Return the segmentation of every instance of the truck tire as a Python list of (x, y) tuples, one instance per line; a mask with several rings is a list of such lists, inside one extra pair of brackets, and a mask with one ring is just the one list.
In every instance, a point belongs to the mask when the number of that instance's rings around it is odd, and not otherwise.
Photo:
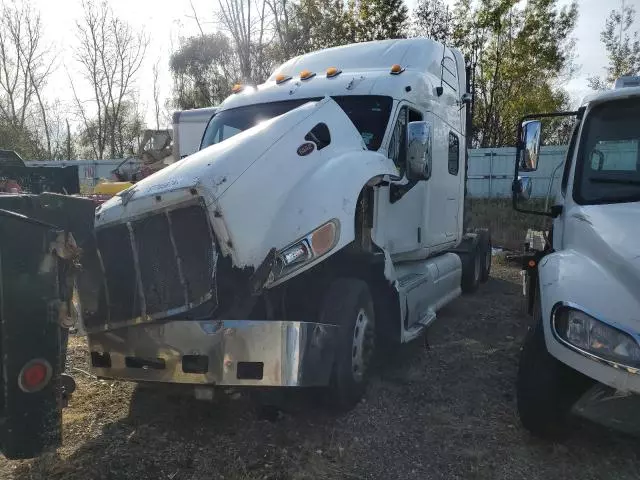
[(352, 278), (342, 278), (336, 280), (330, 285), (325, 294), (320, 317), (320, 322), (340, 326), (341, 330), (336, 349), (336, 355), (332, 373), (331, 381), (326, 398), (328, 405), (341, 411), (347, 411), (354, 407), (363, 397), (369, 378), (371, 362), (375, 348), (375, 320), (373, 302), (368, 286), (364, 281)]
[(594, 381), (560, 362), (548, 352), (545, 341), (539, 300), (535, 300), (534, 309), (534, 325), (530, 327), (522, 346), (516, 385), (517, 408), (520, 420), (524, 427), (535, 436), (550, 440), (564, 440), (571, 434), (570, 411), (573, 405), (590, 387)]
[(477, 229), (476, 232), (478, 236), (478, 250), (481, 257), (480, 283), (485, 283), (489, 279), (492, 263), (492, 244), (490, 232), (485, 229)]
[(470, 247), (468, 251), (459, 254), (462, 262), (462, 275), (461, 286), (462, 292), (466, 294), (473, 293), (478, 289), (480, 283), (482, 271), (482, 255), (480, 251), (480, 247), (479, 242), (474, 242)]

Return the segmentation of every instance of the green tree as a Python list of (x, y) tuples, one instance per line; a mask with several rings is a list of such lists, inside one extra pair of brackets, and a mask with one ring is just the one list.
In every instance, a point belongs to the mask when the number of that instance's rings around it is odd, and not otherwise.
[(408, 22), (408, 9), (403, 0), (356, 0), (351, 6), (355, 22), (355, 40), (359, 42), (397, 38), (402, 38), (406, 37)]
[(296, 53), (305, 53), (316, 50), (350, 43), (355, 41), (354, 30), (354, 20), (351, 10), (347, 8), (342, 0), (302, 0), (294, 7), (294, 21), (296, 25), (296, 30), (301, 33), (303, 39)]
[(603, 90), (607, 88), (607, 84), (612, 84), (619, 76), (640, 74), (640, 35), (638, 30), (632, 31), (635, 20), (636, 11), (633, 5), (627, 5), (623, 0), (619, 10), (614, 9), (610, 13), (605, 23), (605, 27), (600, 36), (609, 57), (609, 65), (605, 68), (606, 74), (604, 78), (597, 76), (589, 78), (589, 86), (596, 90)]
[(228, 37), (221, 33), (203, 35), (182, 39), (179, 49), (170, 55), (170, 68), (174, 82), (174, 96), (173, 101), (174, 107), (181, 109), (190, 109), (211, 106), (220, 102), (229, 95), (234, 81), (238, 80), (237, 59)]
[(419, 0), (413, 12), (411, 22), (410, 35), (416, 37), (427, 37), (440, 42), (446, 41), (450, 39), (453, 33), (453, 23), (448, 7), (443, 0)]
[(472, 141), (475, 146), (485, 147), (514, 145), (517, 122), (524, 114), (561, 109), (568, 104), (568, 95), (559, 85), (572, 75), (573, 60), (571, 55), (573, 44), (571, 34), (575, 26), (578, 11), (576, 3), (560, 8), (558, 0), (530, 0), (523, 6), (516, 0), (481, 0), (475, 4), (468, 0), (459, 0), (455, 5), (452, 17), (451, 38), (449, 43), (461, 49), (472, 67), (472, 87), (474, 96)]

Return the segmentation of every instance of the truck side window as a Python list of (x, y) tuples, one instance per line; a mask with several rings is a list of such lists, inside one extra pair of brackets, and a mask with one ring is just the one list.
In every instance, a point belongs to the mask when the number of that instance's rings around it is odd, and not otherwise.
[(388, 154), (388, 158), (392, 159), (397, 167), (399, 168), (402, 174), (404, 171), (404, 161), (405, 157), (404, 152), (405, 145), (404, 139), (406, 130), (407, 118), (407, 107), (402, 107), (395, 123), (393, 133), (389, 143)]
[(422, 120), (422, 115), (416, 111), (403, 106), (395, 124), (393, 133), (389, 144), (388, 157), (393, 160), (399, 168), (402, 175), (405, 168), (406, 154), (406, 141), (407, 123), (409, 122)]
[(449, 134), (448, 159), (448, 169), (449, 173), (453, 175), (457, 175), (459, 171), (459, 138), (455, 133), (451, 132)]
[(580, 122), (576, 122), (572, 133), (568, 150), (565, 159), (565, 161), (561, 183), (561, 190), (562, 196), (566, 194), (571, 166), (574, 152), (577, 141), (577, 137), (580, 125)]
[(315, 143), (317, 150), (321, 150), (327, 146), (331, 143), (331, 137), (330, 132), (328, 126), (324, 123), (320, 123), (315, 126), (306, 134), (305, 139), (307, 141)]

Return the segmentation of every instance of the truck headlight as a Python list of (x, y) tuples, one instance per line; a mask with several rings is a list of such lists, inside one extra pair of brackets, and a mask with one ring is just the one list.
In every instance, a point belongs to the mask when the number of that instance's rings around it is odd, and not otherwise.
[(314, 230), (295, 243), (285, 248), (278, 253), (274, 270), (276, 279), (285, 275), (322, 256), (334, 248), (338, 241), (339, 237), (339, 223), (337, 219), (333, 219)]
[(621, 366), (640, 368), (640, 345), (631, 335), (619, 329), (601, 321), (577, 309), (563, 306), (554, 311), (552, 327), (559, 338), (582, 353), (586, 353), (608, 362), (612, 362)]

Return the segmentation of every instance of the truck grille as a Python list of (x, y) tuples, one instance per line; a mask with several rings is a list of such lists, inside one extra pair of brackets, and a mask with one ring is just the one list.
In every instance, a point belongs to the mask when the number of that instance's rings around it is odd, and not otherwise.
[(85, 319), (86, 327), (92, 329), (135, 321), (162, 318), (186, 312), (210, 300), (215, 302), (215, 249), (212, 234), (204, 208), (198, 204), (167, 211), (122, 224), (96, 230), (97, 245), (104, 270), (104, 291), (98, 312)]

